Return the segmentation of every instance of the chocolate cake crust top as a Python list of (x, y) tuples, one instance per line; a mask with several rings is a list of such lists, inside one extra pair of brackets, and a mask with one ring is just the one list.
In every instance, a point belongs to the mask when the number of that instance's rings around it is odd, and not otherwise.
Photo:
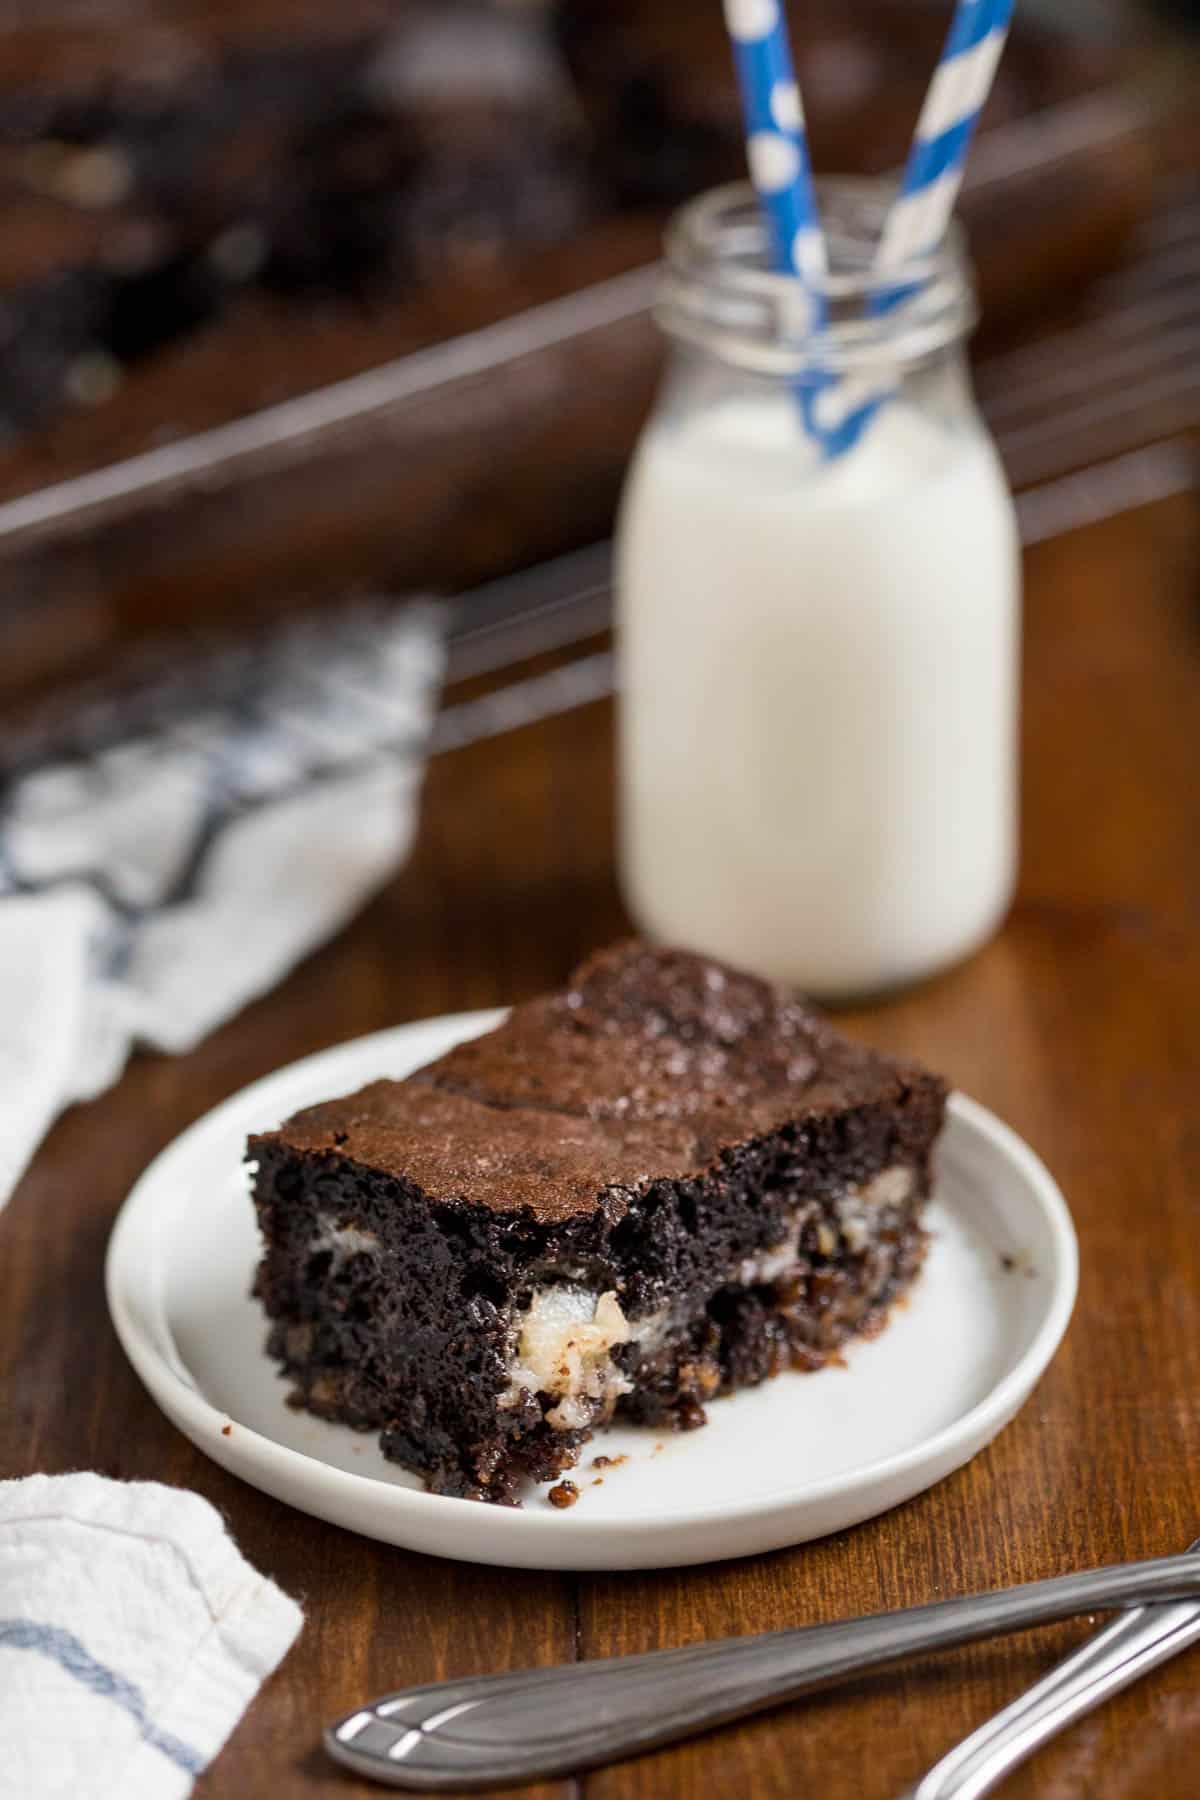
[(420, 1185), (430, 1201), (530, 1216), (540, 1225), (553, 1225), (603, 1206), (620, 1214), (635, 1191), (652, 1181), (696, 1175), (718, 1162), (723, 1147), (857, 1106), (903, 1106), (911, 1085), (927, 1086), (931, 1078), (915, 1066), (897, 1062), (844, 1039), (795, 995), (686, 952), (656, 950), (634, 940), (603, 951), (581, 966), (567, 990), (520, 1005), (495, 1030), (456, 1048), (404, 1081), (376, 1081), (355, 1094), (304, 1110), (264, 1139), (303, 1154), (328, 1154)]

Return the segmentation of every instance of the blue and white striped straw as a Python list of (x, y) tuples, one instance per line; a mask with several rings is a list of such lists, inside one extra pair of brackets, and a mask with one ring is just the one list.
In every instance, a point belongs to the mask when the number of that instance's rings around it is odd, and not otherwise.
[[(724, 0), (724, 10), (742, 96), (749, 170), (768, 227), (772, 267), (797, 276), (808, 314), (792, 321), (797, 335), (806, 335), (822, 325), (825, 311), (826, 248), (820, 226), (800, 99), (780, 0)], [(813, 431), (812, 391), (802, 387), (799, 397), (806, 425)]]
[(962, 183), (969, 144), (988, 96), (1006, 39), (1015, 0), (959, 0), (939, 63), (927, 92), (899, 190), (886, 221), (873, 267), (880, 276), (890, 275), (910, 259), (932, 252), (946, 235)]
[[(888, 213), (872, 268), (877, 283), (870, 308), (878, 315), (901, 306), (919, 290), (909, 283), (888, 283), (910, 260), (933, 253), (946, 235), (962, 183), (968, 150), (1006, 41), (1015, 0), (958, 0), (942, 53), (924, 101), (898, 193)], [(860, 381), (849, 379), (826, 389), (817, 405), (819, 434), (832, 455), (855, 444), (888, 395)]]
[(796, 79), (780, 0), (723, 0), (742, 95), (749, 169), (768, 224), (774, 268), (797, 275), (817, 307), (826, 270), (825, 246), (820, 226), (804, 127), (802, 103)]

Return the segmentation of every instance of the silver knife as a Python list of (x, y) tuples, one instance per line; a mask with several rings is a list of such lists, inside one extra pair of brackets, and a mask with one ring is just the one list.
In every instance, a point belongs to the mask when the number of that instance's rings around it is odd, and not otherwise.
[(362, 1775), (401, 1788), (427, 1791), (501, 1786), (576, 1771), (629, 1756), (831, 1685), (856, 1673), (909, 1657), (1101, 1609), (1200, 1600), (1200, 1553), (1093, 1570), (1011, 1588), (837, 1623), (626, 1657), (431, 1684), (386, 1696), (341, 1719), (324, 1733), (325, 1748), (335, 1760)]

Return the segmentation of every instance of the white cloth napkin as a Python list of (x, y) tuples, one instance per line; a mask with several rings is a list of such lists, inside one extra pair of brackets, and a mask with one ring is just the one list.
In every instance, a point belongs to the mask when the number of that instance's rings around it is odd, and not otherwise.
[(0, 778), (0, 1208), (56, 1115), (73, 1100), (92, 1097), (116, 1080), (134, 1043), (174, 1052), (187, 1050), (339, 928), (396, 867), (407, 851), (443, 655), (438, 609), (427, 603), (365, 602), (285, 628), (254, 648), (239, 647), (138, 685), (120, 701), (106, 696), (68, 721), (9, 748)]
[(0, 1482), (0, 1800), (180, 1800), (226, 1740), (263, 1682), (281, 1661), (301, 1626), (300, 1607), (244, 1561), (212, 1505), (195, 1494), (150, 1483), (120, 1483), (85, 1473)]

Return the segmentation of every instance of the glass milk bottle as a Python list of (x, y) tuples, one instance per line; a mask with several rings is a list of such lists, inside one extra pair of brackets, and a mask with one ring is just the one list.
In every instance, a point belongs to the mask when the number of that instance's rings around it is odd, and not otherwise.
[[(669, 229), (660, 321), (672, 343), (671, 366), (628, 475), (618, 530), (622, 879), (630, 910), (647, 934), (698, 949), (829, 1000), (880, 993), (923, 978), (965, 956), (993, 933), (1011, 898), (1015, 867), (1020, 568), (1014, 508), (993, 444), (974, 404), (963, 345), (976, 313), (959, 237), (904, 273), (921, 291), (886, 311), (871, 303), (868, 270), (884, 207), (871, 184), (833, 183), (821, 196), (830, 263), (823, 330), (816, 334), (795, 280), (766, 271), (764, 231), (749, 188), (723, 188), (686, 206)], [(858, 441), (844, 456), (825, 455), (804, 423), (805, 395), (823, 418), (869, 394), (883, 397)]]

